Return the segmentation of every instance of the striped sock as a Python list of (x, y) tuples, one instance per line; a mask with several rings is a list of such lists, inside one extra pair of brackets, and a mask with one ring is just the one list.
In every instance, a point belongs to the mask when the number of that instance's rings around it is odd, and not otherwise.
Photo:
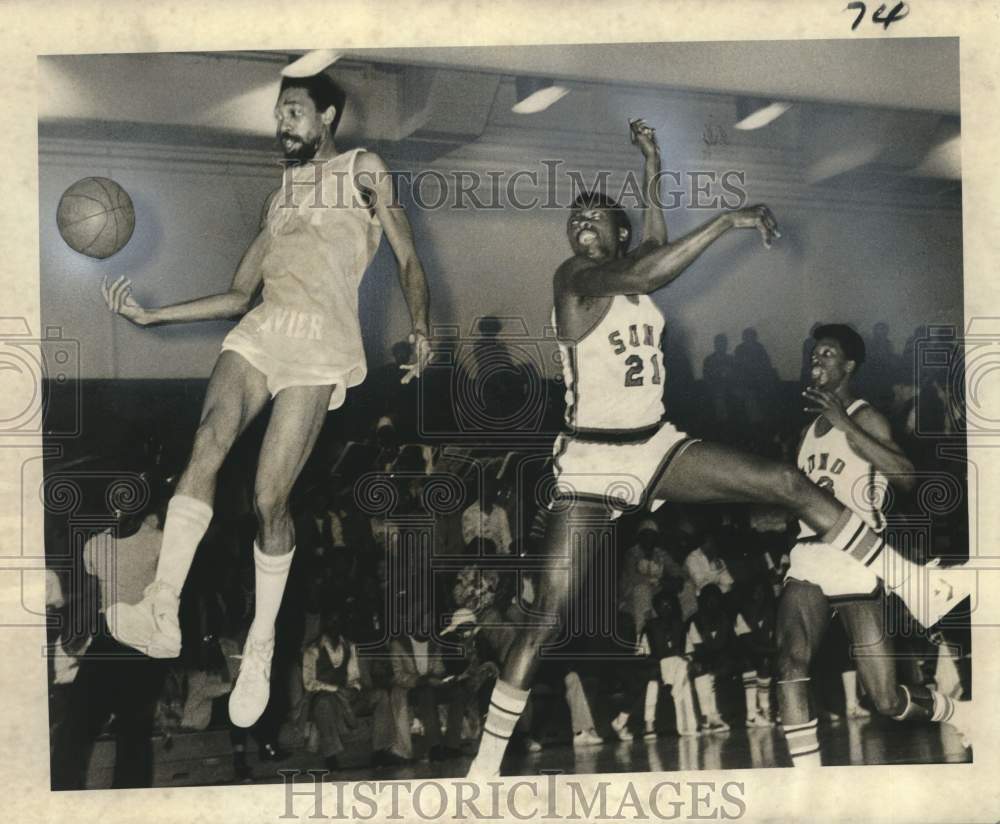
[(742, 673), (742, 681), (745, 694), (747, 721), (755, 717), (757, 712), (757, 684), (756, 673), (752, 671)]
[(955, 708), (953, 699), (938, 692), (924, 687), (900, 685), (900, 689), (905, 696), (906, 703), (902, 712), (893, 718), (898, 721), (915, 720), (928, 720), (934, 722), (947, 722), (951, 720)]
[(771, 678), (757, 678), (757, 703), (761, 711), (768, 720), (772, 720), (771, 709), (770, 695), (772, 680)]
[(469, 776), (497, 776), (511, 736), (527, 702), (529, 691), (518, 689), (498, 679), (491, 695), (490, 705), (485, 723), (478, 753), (469, 769)]
[(818, 718), (812, 718), (807, 723), (792, 725), (784, 725), (784, 733), (792, 760), (794, 766), (821, 766), (821, 761), (817, 729)]
[(832, 528), (821, 537), (823, 542), (849, 554), (868, 567), (878, 558), (885, 546), (885, 542), (879, 535), (872, 531), (856, 513), (848, 509), (844, 509)]
[(930, 690), (933, 697), (934, 705), (931, 721), (936, 722), (947, 722), (951, 721), (955, 711), (955, 703), (952, 698), (934, 690)]

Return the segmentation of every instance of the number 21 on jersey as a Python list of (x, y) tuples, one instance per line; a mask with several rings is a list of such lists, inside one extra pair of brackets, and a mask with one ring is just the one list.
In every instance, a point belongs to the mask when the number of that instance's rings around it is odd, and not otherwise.
[[(645, 364), (643, 358), (636, 354), (632, 354), (625, 360), (625, 364), (628, 368), (625, 375), (624, 386), (629, 387), (640, 386), (644, 385), (644, 370)], [(659, 353), (654, 353), (650, 359), (652, 372), (651, 379), (651, 383), (655, 385), (661, 384), (661, 373), (659, 361)]]

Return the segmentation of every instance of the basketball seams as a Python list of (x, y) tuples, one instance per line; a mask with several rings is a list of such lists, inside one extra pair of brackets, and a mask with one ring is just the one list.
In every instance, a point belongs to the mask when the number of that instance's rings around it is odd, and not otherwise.
[(94, 177), (90, 179), (92, 180), (101, 188), (105, 195), (108, 203), (111, 208), (114, 208), (114, 204), (115, 198), (111, 190), (106, 187), (102, 178)]
[(119, 248), (119, 241), (120, 223), (119, 218), (120, 206), (116, 206), (112, 212), (115, 224), (115, 229), (113, 246), (114, 250)]
[(77, 218), (71, 221), (60, 223), (56, 222), (59, 228), (68, 228), (89, 220), (91, 220), (102, 215), (102, 214), (106, 215), (113, 210), (106, 208), (102, 208), (101, 210), (85, 216)]
[(77, 252), (99, 258), (105, 258), (120, 250), (130, 240), (134, 226), (134, 214), (131, 199), (126, 191), (113, 180), (97, 177), (82, 178), (67, 189), (59, 203), (56, 216), (59, 230), (67, 244)]
[(81, 253), (85, 253), (96, 244), (107, 227), (108, 221), (108, 216), (109, 212), (105, 211), (103, 214), (104, 219), (104, 223), (101, 228), (96, 234), (91, 242), (86, 246), (79, 250)]
[[(83, 221), (96, 217), (104, 212), (108, 211), (108, 205), (89, 195), (75, 193), (63, 196), (57, 209), (57, 224), (60, 228), (72, 226)], [(66, 221), (60, 221), (59, 215), (64, 203), (68, 209), (71, 202), (77, 198), (92, 201), (100, 207), (100, 210), (82, 217), (77, 217), (72, 220)]]

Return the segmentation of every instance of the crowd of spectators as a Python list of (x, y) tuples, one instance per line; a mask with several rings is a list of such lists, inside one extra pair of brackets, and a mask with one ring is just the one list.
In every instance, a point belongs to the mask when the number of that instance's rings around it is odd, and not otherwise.
[[(442, 760), (458, 756), (478, 738), (490, 692), (520, 622), (528, 619), (538, 585), (536, 557), (546, 515), (538, 494), (550, 472), (545, 445), (518, 452), (502, 445), (421, 438), (430, 423), (414, 420), (415, 389), (398, 385), (398, 365), (410, 359), (403, 342), (393, 349), (394, 362), (371, 375), (363, 422), (350, 433), (324, 433), (295, 493), (296, 554), (278, 621), (270, 706), (250, 732), (262, 762), (282, 761), (290, 747), (305, 747), (329, 771), (345, 766), (398, 767), (417, 759)], [(752, 507), (666, 507), (651, 515), (625, 515), (618, 524), (614, 563), (619, 573), (602, 597), (617, 607), (613, 631), (581, 637), (546, 662), (514, 739), (529, 753), (561, 739), (581, 748), (611, 739), (726, 732), (732, 725), (767, 726), (776, 722), (772, 679), (776, 605), (798, 526), (784, 512)], [(230, 729), (234, 780), (254, 780), (247, 756), (248, 733), (228, 725), (224, 699), (233, 684), (253, 604), (252, 540), (256, 523), (250, 506), (248, 448), (231, 459), (212, 523), (182, 596), (183, 653), (177, 661), (153, 661), (117, 645), (101, 616), (105, 604), (138, 599), (154, 572), (170, 466), (159, 458), (149, 507), (91, 535), (73, 574), (52, 573), (50, 678), (53, 788), (85, 787), (89, 749), (102, 733), (117, 739), (115, 786), (149, 786), (152, 780), (151, 737), (185, 730)], [(723, 334), (705, 361), (702, 390), (708, 402), (692, 431), (792, 460), (802, 417), (773, 412), (783, 393), (766, 351), (751, 329), (731, 356)], [(533, 397), (531, 366), (518, 366), (492, 324), (486, 325), (460, 380), (485, 383), (495, 422), (517, 418), (516, 400)], [(870, 390), (902, 434), (901, 442), (919, 443), (924, 464), (935, 459), (917, 432), (915, 407), (943, 421), (956, 406), (941, 375)], [(864, 714), (846, 658), (822, 682), (845, 684), (842, 697), (822, 697), (832, 713)], [(895, 382), (905, 370), (878, 326), (867, 369)], [(942, 539), (951, 547), (958, 545), (961, 516)], [(95, 620), (83, 626), (67, 617), (90, 610)], [(937, 655), (917, 638), (915, 658)]]

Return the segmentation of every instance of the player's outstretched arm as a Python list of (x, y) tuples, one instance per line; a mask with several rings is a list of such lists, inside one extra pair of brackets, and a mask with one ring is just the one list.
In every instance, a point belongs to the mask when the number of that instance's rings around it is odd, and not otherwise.
[(148, 309), (140, 305), (131, 294), (132, 282), (123, 276), (112, 282), (106, 277), (102, 283), (102, 294), (110, 310), (139, 326), (149, 326), (161, 324), (226, 319), (242, 315), (248, 310), (261, 283), (261, 271), (260, 266), (266, 243), (266, 230), (263, 230), (251, 244), (240, 263), (230, 288), (226, 292), (166, 306)]
[(893, 485), (907, 492), (912, 491), (916, 484), (914, 465), (892, 438), (891, 428), (884, 416), (870, 406), (865, 407), (852, 416), (848, 414), (843, 404), (835, 394), (826, 390), (811, 387), (802, 392), (806, 399), (806, 411), (821, 414), (836, 428), (844, 432), (852, 450), (877, 470), (888, 477)]
[(411, 342), (414, 346), (414, 362), (403, 366), (404, 374), (400, 381), (406, 383), (419, 376), (431, 356), (427, 339), (429, 327), (429, 294), (425, 273), (416, 251), (411, 226), (403, 208), (395, 199), (391, 173), (380, 157), (372, 152), (363, 152), (358, 157), (355, 169), (358, 186), (370, 193), (375, 211), (397, 260), (401, 287), (411, 316), (412, 328)]
[(629, 123), (632, 140), (639, 147), (644, 159), (643, 194), (644, 199), (643, 216), (643, 235), (640, 250), (648, 244), (650, 249), (668, 242), (668, 232), (659, 194), (661, 171), (661, 156), (654, 129), (646, 124), (642, 118), (633, 120)]
[(560, 269), (557, 279), (564, 281), (569, 291), (581, 296), (607, 296), (621, 294), (649, 294), (672, 282), (711, 245), (732, 228), (754, 228), (758, 230), (767, 249), (774, 239), (780, 237), (776, 220), (767, 205), (755, 205), (719, 215), (678, 240), (637, 255), (629, 256), (591, 265), (572, 259)]

